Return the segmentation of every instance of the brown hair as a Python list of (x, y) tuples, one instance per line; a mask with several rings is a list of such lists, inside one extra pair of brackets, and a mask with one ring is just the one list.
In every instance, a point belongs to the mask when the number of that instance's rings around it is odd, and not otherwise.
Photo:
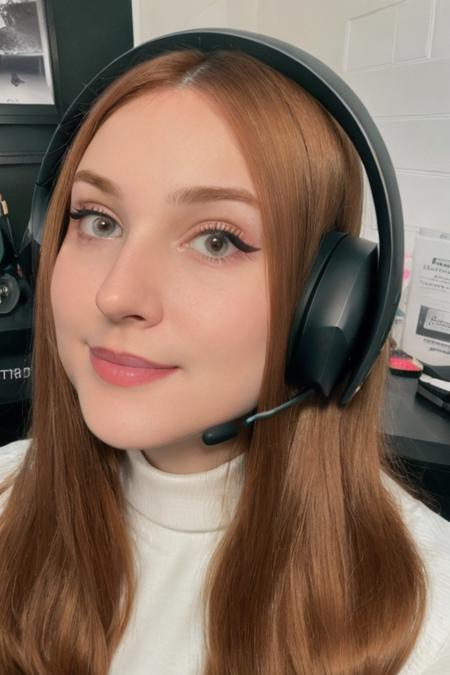
[[(127, 625), (137, 589), (121, 476), (125, 453), (102, 442), (85, 425), (75, 391), (59, 360), (50, 301), (51, 275), (68, 220), (69, 200), (74, 174), (86, 148), (101, 124), (123, 104), (159, 87), (190, 88), (217, 105), (233, 129), (244, 154), (261, 204), (270, 294), (270, 323), (266, 362), (257, 410), (275, 407), (295, 393), (283, 381), (287, 340), (294, 308), (323, 234), (333, 229), (359, 235), (362, 209), (362, 172), (359, 156), (338, 124), (309, 93), (274, 70), (245, 54), (223, 51), (206, 55), (194, 49), (165, 54), (135, 66), (110, 84), (85, 114), (78, 132), (65, 155), (47, 211), (36, 286), (32, 408), (28, 434), (32, 444), (14, 478), (2, 485), (12, 488), (0, 522), (0, 672), (4, 675), (105, 675)], [(245, 479), (235, 514), (213, 554), (204, 588), (204, 626), (207, 642), (203, 675), (338, 675), (397, 674), (415, 645), (424, 617), (427, 584), (426, 569), (394, 499), (382, 480), (382, 471), (412, 492), (378, 430), (387, 368), (386, 344), (362, 389), (344, 409), (337, 404), (339, 386), (327, 403), (316, 396), (255, 425), (242, 450), (246, 452)]]

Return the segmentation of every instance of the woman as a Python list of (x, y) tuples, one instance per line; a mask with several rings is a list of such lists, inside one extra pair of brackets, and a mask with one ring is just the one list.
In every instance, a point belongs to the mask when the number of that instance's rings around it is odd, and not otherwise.
[[(6, 487), (0, 533), (0, 672), (7, 674), (140, 675), (144, 673), (200, 675), (353, 675), (436, 674), (447, 672), (449, 661), (450, 525), (416, 498), (377, 431), (387, 365), (386, 347), (361, 390), (346, 408), (338, 407), (339, 390), (327, 402), (317, 396), (242, 431), (235, 440), (206, 448), (201, 439), (202, 430), (252, 410), (273, 408), (294, 394), (283, 381), (286, 346), (294, 308), (323, 234), (334, 229), (358, 236), (361, 220), (362, 184), (360, 159), (339, 126), (321, 106), (300, 87), (258, 61), (242, 53), (186, 51), (169, 53), (132, 68), (108, 87), (91, 107), (66, 155), (47, 212), (36, 290), (33, 401), (28, 437), (4, 451), (4, 474), (11, 474), (10, 450), (21, 458)], [(160, 368), (133, 370), (105, 363), (105, 348), (157, 362)]]

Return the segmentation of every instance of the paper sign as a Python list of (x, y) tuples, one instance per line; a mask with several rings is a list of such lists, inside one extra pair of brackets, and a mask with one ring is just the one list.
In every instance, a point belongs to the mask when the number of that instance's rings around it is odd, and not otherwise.
[(450, 233), (421, 228), (415, 240), (412, 268), (402, 340), (402, 349), (423, 362), (432, 365), (450, 365)]

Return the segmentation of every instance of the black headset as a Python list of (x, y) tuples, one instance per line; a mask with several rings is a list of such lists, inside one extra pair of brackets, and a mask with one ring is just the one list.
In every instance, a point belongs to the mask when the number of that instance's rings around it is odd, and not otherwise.
[(404, 251), (403, 217), (399, 191), (394, 169), (384, 142), (374, 122), (362, 102), (340, 77), (321, 61), (297, 47), (272, 37), (238, 29), (203, 28), (198, 30), (181, 31), (162, 36), (135, 47), (116, 58), (96, 75), (73, 101), (53, 134), (43, 159), (33, 193), (30, 221), (33, 237), (40, 246), (44, 220), (51, 193), (65, 152), (82, 122), (84, 116), (97, 97), (112, 81), (137, 64), (174, 50), (194, 48), (206, 52), (218, 50), (239, 50), (267, 64), (303, 87), (334, 117), (352, 141), (364, 165), (374, 201), (380, 244), (342, 232), (332, 231), (324, 236), (297, 305), (288, 341), (285, 374), (285, 382), (301, 392), (278, 407), (257, 414), (255, 409), (238, 420), (233, 420), (204, 431), (202, 437), (204, 444), (211, 445), (225, 441), (237, 435), (239, 426), (247, 427), (259, 419), (268, 417), (318, 392), (328, 398), (337, 383), (346, 379), (339, 403), (345, 406), (362, 386), (384, 344), (392, 325), (401, 295)]

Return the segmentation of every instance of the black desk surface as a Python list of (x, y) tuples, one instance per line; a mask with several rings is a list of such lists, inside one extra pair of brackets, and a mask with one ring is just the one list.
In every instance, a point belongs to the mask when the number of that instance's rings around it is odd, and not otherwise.
[(416, 395), (418, 378), (403, 377), (389, 374), (383, 414), (383, 430), (387, 437), (391, 446), (400, 456), (432, 465), (450, 469), (450, 414), (442, 410), (424, 398)]

